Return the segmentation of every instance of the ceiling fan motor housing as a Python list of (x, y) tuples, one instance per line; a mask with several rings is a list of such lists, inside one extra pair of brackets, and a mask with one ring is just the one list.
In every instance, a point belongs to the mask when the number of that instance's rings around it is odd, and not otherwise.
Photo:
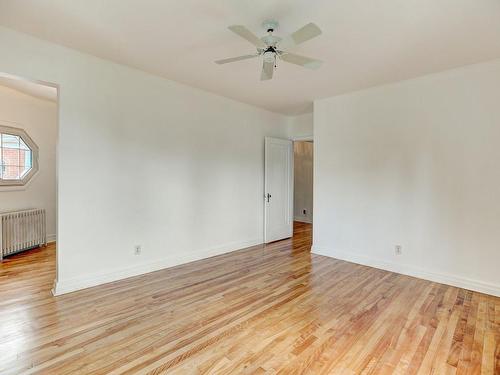
[(273, 35), (273, 31), (274, 32), (277, 27), (278, 29), (279, 24), (277, 21), (273, 20), (267, 20), (263, 22), (262, 26), (267, 30), (268, 34), (260, 39), (268, 46), (276, 46), (279, 41), (282, 39), (278, 37)]
[(281, 38), (270, 34), (261, 38), (262, 41), (268, 46), (276, 46), (279, 41), (281, 41)]

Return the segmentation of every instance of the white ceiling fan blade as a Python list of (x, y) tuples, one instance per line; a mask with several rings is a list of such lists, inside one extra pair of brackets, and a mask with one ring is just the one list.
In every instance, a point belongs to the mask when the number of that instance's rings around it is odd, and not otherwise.
[(260, 39), (253, 33), (244, 26), (242, 25), (233, 25), (228, 27), (228, 29), (232, 31), (238, 35), (251, 43), (255, 46), (259, 48), (265, 48), (267, 47), (264, 42)]
[(303, 56), (289, 53), (285, 53), (281, 55), (281, 59), (289, 63), (305, 67), (306, 68), (313, 69), (317, 69), (322, 65), (322, 61)]
[(288, 36), (278, 43), (279, 49), (286, 49), (292, 47), (309, 40), (315, 37), (320, 35), (322, 32), (320, 28), (314, 23), (310, 23)]
[(261, 80), (268, 80), (272, 79), (274, 70), (274, 62), (268, 62), (264, 61), (263, 64), (263, 66), (261, 74)]
[(215, 63), (220, 64), (224, 64), (239, 61), (253, 58), (259, 56), (258, 54), (254, 54), (250, 55), (245, 55), (237, 57), (223, 59), (215, 61)]

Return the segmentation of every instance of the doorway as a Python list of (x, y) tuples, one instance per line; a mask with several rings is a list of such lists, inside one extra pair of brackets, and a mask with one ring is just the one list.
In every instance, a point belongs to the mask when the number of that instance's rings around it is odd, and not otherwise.
[(0, 272), (8, 272), (15, 269), (15, 280), (21, 283), (33, 276), (33, 269), (46, 269), (49, 278), (56, 278), (57, 196), (57, 152), (58, 130), (58, 87), (52, 84), (18, 77), (0, 72)]
[(281, 139), (266, 137), (265, 141), (264, 228), (264, 242), (268, 243), (292, 237), (297, 231), (301, 232), (305, 230), (311, 232), (313, 219), (313, 159), (314, 147), (312, 137), (294, 140)]
[(307, 140), (305, 141), (294, 141), (293, 147), (294, 157), (294, 222), (313, 224), (313, 158), (314, 144), (312, 140)]

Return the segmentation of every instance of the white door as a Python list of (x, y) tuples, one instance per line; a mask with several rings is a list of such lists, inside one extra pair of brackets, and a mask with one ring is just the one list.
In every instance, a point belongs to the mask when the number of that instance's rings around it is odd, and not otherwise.
[(281, 139), (265, 137), (265, 190), (264, 194), (265, 216), (265, 232), (264, 239), (266, 243), (282, 239), (291, 237), (293, 233), (293, 148), (292, 141)]

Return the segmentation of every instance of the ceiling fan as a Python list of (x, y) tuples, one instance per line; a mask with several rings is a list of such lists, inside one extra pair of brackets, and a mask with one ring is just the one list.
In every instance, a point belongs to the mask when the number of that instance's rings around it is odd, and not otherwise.
[(319, 27), (313, 23), (309, 23), (290, 35), (282, 39), (282, 38), (273, 35), (274, 31), (279, 25), (277, 21), (273, 20), (267, 20), (263, 22), (263, 27), (266, 28), (268, 34), (261, 38), (258, 37), (243, 25), (237, 25), (229, 26), (228, 29), (254, 45), (257, 49), (257, 53), (214, 61), (218, 64), (224, 64), (253, 58), (263, 56), (263, 65), (261, 75), (261, 80), (268, 80), (272, 79), (274, 70), (276, 66), (277, 59), (290, 63), (312, 69), (316, 69), (320, 67), (322, 62), (318, 60), (303, 56), (287, 52), (286, 50), (320, 35), (322, 33)]

